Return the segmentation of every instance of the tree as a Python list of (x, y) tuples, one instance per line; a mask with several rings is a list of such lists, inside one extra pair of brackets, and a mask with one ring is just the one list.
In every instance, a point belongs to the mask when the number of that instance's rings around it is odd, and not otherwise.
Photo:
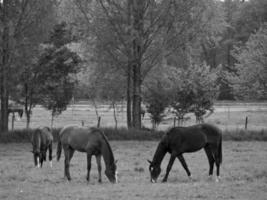
[(0, 33), (1, 37), (0, 41), (1, 51), (0, 55), (1, 61), (1, 70), (0, 74), (1, 84), (1, 130), (5, 131), (8, 127), (8, 101), (10, 96), (16, 100), (20, 101), (22, 98), (16, 98), (16, 89), (22, 85), (19, 81), (22, 73), (26, 72), (25, 68), (28, 67), (35, 56), (37, 51), (38, 45), (44, 41), (47, 33), (49, 31), (50, 23), (54, 22), (53, 13), (53, 9), (54, 1), (50, 0), (45, 1), (37, 0), (26, 0), (22, 1), (10, 0), (0, 1), (0, 22), (2, 29), (0, 29)]
[[(220, 45), (218, 51), (218, 61), (222, 66), (224, 71), (235, 74), (235, 64), (238, 62), (233, 55), (232, 52), (236, 46), (239, 47), (243, 47), (249, 39), (250, 35), (256, 32), (260, 28), (261, 24), (267, 21), (266, 16), (267, 6), (267, 2), (264, 0), (255, 0), (251, 1), (235, 0), (228, 0), (221, 2), (223, 7), (225, 11), (225, 15), (227, 24), (227, 28), (221, 35)], [(231, 83), (229, 83), (227, 78), (221, 80), (221, 87), (220, 92), (219, 99), (234, 99), (233, 90), (231, 87)]]
[(267, 54), (266, 56), (267, 48), (267, 25), (266, 23), (254, 34), (252, 34), (244, 47), (236, 47), (234, 55), (238, 62), (235, 66), (236, 72), (235, 74), (228, 74), (228, 78), (232, 84), (234, 89), (235, 98), (249, 100), (253, 99), (262, 100), (267, 100), (267, 72), (266, 68), (267, 64)]
[(181, 70), (178, 80), (171, 91), (172, 96), (171, 101), (171, 105), (174, 110), (174, 113), (178, 119), (179, 124), (182, 125), (185, 115), (190, 112), (194, 113), (196, 117), (196, 122), (203, 122), (203, 115), (205, 115), (207, 111), (213, 111), (213, 103), (216, 98), (218, 94), (218, 89), (219, 89), (217, 84), (218, 78), (220, 74), (220, 69), (212, 69), (204, 63), (205, 64), (199, 65), (194, 64), (190, 66), (186, 69)]
[(156, 66), (161, 64), (164, 57), (177, 57), (176, 53), (184, 49), (188, 44), (192, 40), (196, 37), (196, 32), (199, 32), (211, 18), (207, 18), (203, 21), (203, 12), (207, 7), (206, 1), (180, 1), (176, 0), (158, 1), (143, 1), (137, 0), (113, 1), (88, 1), (80, 0), (75, 2), (82, 15), (81, 21), (77, 22), (86, 32), (86, 38), (90, 40), (94, 48), (93, 53), (97, 63), (102, 66), (104, 62), (106, 67), (123, 68), (118, 72), (123, 72), (127, 82), (127, 87), (126, 91), (127, 97), (127, 117), (128, 127), (141, 128), (141, 112), (142, 89), (143, 83), (148, 73)]
[(165, 89), (164, 88), (159, 81), (155, 84), (151, 85), (151, 87), (146, 89), (146, 90), (144, 93), (144, 102), (146, 106), (146, 110), (150, 115), (151, 121), (154, 129), (161, 123), (165, 115), (164, 112), (167, 107), (169, 104), (169, 95), (167, 90)]
[(66, 23), (62, 22), (62, 23), (55, 25), (53, 32), (51, 34), (48, 44), (44, 45), (44, 49), (38, 61), (38, 65), (35, 66), (37, 77), (36, 79), (39, 81), (40, 104), (49, 110), (51, 110), (52, 117), (51, 126), (53, 125), (53, 120), (55, 116), (59, 115), (62, 111), (66, 110), (67, 106), (72, 98), (73, 96), (76, 81), (75, 76), (79, 69), (77, 67), (80, 61), (79, 56), (74, 52), (72, 52), (68, 46), (72, 41), (73, 38), (71, 33), (68, 29)]

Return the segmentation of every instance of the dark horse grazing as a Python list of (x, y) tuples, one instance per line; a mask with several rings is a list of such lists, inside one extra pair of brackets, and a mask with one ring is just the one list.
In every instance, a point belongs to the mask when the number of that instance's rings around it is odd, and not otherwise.
[(200, 124), (192, 126), (188, 127), (175, 127), (169, 130), (164, 136), (158, 145), (158, 146), (153, 158), (153, 161), (148, 161), (150, 164), (149, 169), (151, 177), (151, 182), (156, 182), (157, 179), (161, 171), (160, 165), (164, 157), (167, 152), (171, 154), (171, 155), (166, 171), (166, 173), (163, 179), (163, 182), (166, 182), (170, 171), (175, 160), (175, 157), (179, 159), (189, 178), (191, 174), (184, 159), (183, 154), (184, 153), (194, 152), (204, 148), (205, 151), (208, 158), (210, 168), (209, 173), (210, 177), (213, 173), (214, 162), (217, 168), (217, 175), (216, 180), (217, 182), (219, 177), (220, 171), (220, 165), (222, 161), (222, 134), (220, 130), (216, 127), (208, 124)]
[(68, 180), (71, 180), (69, 169), (70, 161), (73, 156), (75, 150), (87, 153), (87, 182), (90, 178), (91, 160), (92, 155), (95, 155), (98, 168), (99, 179), (97, 180), (102, 183), (101, 174), (101, 154), (103, 157), (106, 168), (105, 173), (108, 178), (110, 182), (114, 183), (117, 182), (116, 162), (114, 159), (113, 153), (111, 149), (110, 145), (106, 137), (103, 132), (99, 129), (95, 128), (89, 128), (70, 126), (62, 129), (59, 134), (59, 140), (57, 150), (57, 160), (61, 159), (60, 158), (62, 148), (63, 146), (65, 157), (65, 161), (64, 176), (66, 176)]
[(33, 133), (32, 138), (31, 140), (33, 149), (32, 151), (34, 158), (34, 163), (39, 169), (40, 165), (42, 168), (43, 161), (46, 161), (46, 156), (47, 148), (49, 151), (49, 158), (51, 168), (52, 166), (52, 150), (53, 138), (52, 133), (50, 128), (46, 127), (41, 127), (43, 128), (39, 128)]

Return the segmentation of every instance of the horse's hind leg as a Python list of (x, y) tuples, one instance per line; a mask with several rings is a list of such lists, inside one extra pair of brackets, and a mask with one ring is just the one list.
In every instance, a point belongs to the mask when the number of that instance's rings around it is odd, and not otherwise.
[(50, 166), (52, 169), (52, 141), (49, 145), (48, 150), (49, 148), (49, 158)]
[(73, 155), (74, 151), (74, 150), (69, 147), (65, 147), (64, 149), (65, 159), (65, 163), (64, 174), (70, 182), (71, 179), (69, 170), (70, 162), (70, 161)]
[(102, 168), (101, 163), (101, 155), (97, 155), (96, 157), (96, 161), (98, 169), (98, 176), (99, 174), (98, 182), (101, 183), (102, 181), (101, 172)]
[(90, 181), (90, 177), (91, 163), (91, 157), (92, 157), (91, 153), (87, 153), (87, 177), (86, 178), (88, 182)]
[(220, 173), (220, 161), (219, 154), (217, 150), (218, 148), (217, 146), (213, 146), (212, 149), (212, 153), (215, 161), (216, 169), (216, 177), (217, 175), (216, 180), (217, 183), (219, 181)]
[(211, 150), (209, 146), (206, 146), (204, 149), (206, 153), (209, 163), (209, 168), (210, 166), (209, 171), (209, 176), (212, 176), (213, 175), (213, 171), (215, 159), (214, 158)]
[(190, 170), (189, 170), (185, 160), (182, 154), (181, 154), (177, 156), (180, 161), (188, 176), (189, 177), (191, 177), (191, 173)]

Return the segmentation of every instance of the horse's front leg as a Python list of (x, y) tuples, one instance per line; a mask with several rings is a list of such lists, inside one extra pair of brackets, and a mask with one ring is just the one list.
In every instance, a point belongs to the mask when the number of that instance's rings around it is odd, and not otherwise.
[(101, 163), (101, 155), (97, 155), (96, 158), (97, 165), (98, 169), (98, 175), (99, 179), (98, 177), (98, 182), (101, 183), (102, 181), (101, 172), (102, 168)]
[(87, 178), (86, 178), (89, 183), (90, 179), (90, 175), (91, 165), (91, 160), (92, 154), (91, 153), (87, 153)]
[(191, 172), (189, 170), (184, 158), (182, 154), (181, 154), (177, 156), (180, 161), (188, 176), (189, 177), (191, 177)]
[(167, 179), (170, 171), (175, 160), (176, 156), (175, 155), (171, 155), (168, 165), (166, 169), (166, 173), (162, 181), (163, 182), (167, 182)]

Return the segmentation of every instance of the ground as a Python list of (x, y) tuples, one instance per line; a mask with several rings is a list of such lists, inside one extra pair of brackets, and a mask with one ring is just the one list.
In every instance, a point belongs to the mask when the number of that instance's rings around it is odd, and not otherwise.
[[(1, 144), (0, 149), (0, 200), (6, 199), (11, 200), (15, 199), (28, 200), (43, 199), (47, 200), (70, 199), (85, 199), (102, 200), (106, 199), (123, 200), (129, 199), (133, 200), (138, 199), (142, 200), (151, 199), (155, 200), (168, 199), (192, 199), (190, 200), (208, 199), (212, 200), (219, 199), (249, 199), (265, 200), (267, 195), (267, 147), (266, 142), (234, 142), (228, 141), (223, 142), (223, 163), (221, 169), (221, 181), (218, 183), (208, 178), (208, 162), (205, 154), (203, 150), (189, 154), (185, 154), (185, 158), (193, 176), (193, 180), (189, 180), (178, 159), (175, 162), (167, 183), (160, 183), (150, 184), (147, 159), (151, 159), (154, 153), (158, 142), (138, 141), (111, 141), (111, 146), (114, 152), (115, 157), (118, 161), (119, 184), (113, 184), (109, 183), (107, 178), (103, 174), (103, 184), (97, 183), (97, 172), (95, 159), (92, 159), (91, 182), (87, 185), (86, 178), (86, 157), (84, 153), (75, 152), (73, 159), (71, 162), (70, 172), (73, 180), (70, 182), (63, 178), (64, 154), (59, 162), (54, 161), (52, 169), (46, 161), (42, 169), (38, 169), (33, 166), (33, 160), (31, 151), (31, 144), (27, 143), (23, 144), (18, 143), (6, 144)], [(162, 164), (162, 172), (160, 178), (161, 180), (165, 170), (169, 156), (166, 156)], [(53, 154), (55, 155), (56, 144), (55, 143)]]

